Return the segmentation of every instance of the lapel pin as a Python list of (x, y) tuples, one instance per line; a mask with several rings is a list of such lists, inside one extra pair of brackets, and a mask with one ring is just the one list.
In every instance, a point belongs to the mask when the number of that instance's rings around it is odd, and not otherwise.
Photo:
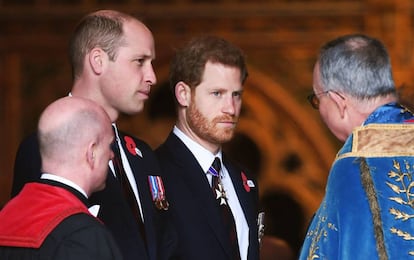
[(253, 181), (252, 180), (248, 180), (244, 172), (242, 170), (241, 175), (241, 177), (243, 182), (244, 190), (245, 188), (246, 192), (250, 192), (250, 188), (254, 188), (255, 186)]
[(125, 144), (126, 142), (126, 147), (129, 152), (130, 153), (135, 156), (137, 155), (141, 157), (141, 158), (143, 157), (142, 153), (137, 147), (134, 140), (129, 136), (124, 136)]

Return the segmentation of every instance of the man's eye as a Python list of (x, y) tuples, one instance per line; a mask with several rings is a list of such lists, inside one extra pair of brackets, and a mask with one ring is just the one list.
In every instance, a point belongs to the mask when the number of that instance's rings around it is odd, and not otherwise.
[(234, 92), (233, 95), (235, 97), (241, 97), (242, 96), (242, 92)]

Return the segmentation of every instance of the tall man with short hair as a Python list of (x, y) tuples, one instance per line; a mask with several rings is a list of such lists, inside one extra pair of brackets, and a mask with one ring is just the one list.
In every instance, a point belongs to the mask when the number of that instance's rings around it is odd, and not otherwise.
[[(160, 201), (166, 202), (165, 193), (161, 192), (163, 188), (160, 168), (150, 147), (144, 142), (117, 129), (115, 122), (121, 113), (131, 115), (141, 112), (145, 102), (149, 96), (151, 87), (157, 82), (152, 63), (155, 58), (154, 40), (151, 31), (142, 22), (131, 16), (114, 10), (101, 10), (86, 15), (76, 27), (70, 42), (70, 59), (73, 72), (73, 86), (70, 94), (74, 97), (82, 97), (93, 101), (100, 105), (110, 117), (115, 134), (114, 161), (109, 164), (109, 171), (105, 189), (96, 193), (89, 199), (100, 207), (98, 216), (112, 232), (122, 252), (125, 259), (148, 259), (153, 260), (166, 258), (174, 244), (174, 233), (168, 224), (167, 207), (158, 207)], [(16, 158), (12, 195), (16, 195), (24, 183), (38, 179), (40, 175), (40, 162), (38, 154), (38, 145), (32, 136), (20, 145)]]

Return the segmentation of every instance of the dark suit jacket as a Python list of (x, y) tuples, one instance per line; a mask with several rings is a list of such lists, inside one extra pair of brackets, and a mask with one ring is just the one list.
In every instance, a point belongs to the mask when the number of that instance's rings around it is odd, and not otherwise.
[[(144, 156), (132, 155), (125, 146), (124, 133), (119, 132), (119, 136), (122, 142), (124, 150), (127, 156), (136, 180), (143, 209), (146, 233), (148, 244), (148, 250), (145, 250), (145, 244), (139, 233), (139, 228), (127, 203), (122, 194), (119, 183), (110, 169), (108, 172), (105, 189), (92, 195), (90, 199), (91, 204), (100, 204), (100, 210), (98, 216), (110, 230), (119, 246), (125, 259), (149, 259), (153, 260), (164, 259), (169, 259), (170, 252), (172, 252), (175, 245), (175, 232), (169, 221), (168, 215), (169, 211), (160, 210), (156, 208), (151, 198), (148, 181), (148, 175), (161, 175), (160, 167), (152, 150), (146, 143), (130, 136)], [(13, 185), (12, 190), (12, 196), (16, 195), (20, 190), (24, 183), (39, 179), (41, 165), (37, 139), (35, 133), (22, 142), (17, 153), (15, 164)]]
[[(164, 180), (170, 204), (170, 208), (179, 239), (179, 247), (178, 251), (179, 259), (190, 260), (209, 260), (213, 259), (218, 260), (230, 259), (229, 243), (225, 238), (225, 233), (216, 202), (205, 174), (195, 158), (185, 145), (175, 134), (171, 133), (165, 142), (160, 147), (156, 149), (156, 153), (163, 169), (164, 175)], [(241, 170), (223, 157), (224, 164), (228, 170), (239, 200), (249, 226), (249, 239), (248, 260), (255, 260), (259, 259), (258, 230), (257, 226), (258, 206), (258, 195), (257, 184), (248, 193), (245, 189), (241, 178)]]

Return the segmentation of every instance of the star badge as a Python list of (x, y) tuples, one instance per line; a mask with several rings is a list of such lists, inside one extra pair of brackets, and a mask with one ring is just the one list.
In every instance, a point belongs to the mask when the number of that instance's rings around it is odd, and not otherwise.
[(220, 205), (225, 205), (227, 202), (226, 194), (223, 188), (223, 186), (220, 182), (218, 185), (218, 189), (215, 189), (216, 193), (216, 199), (220, 200)]

